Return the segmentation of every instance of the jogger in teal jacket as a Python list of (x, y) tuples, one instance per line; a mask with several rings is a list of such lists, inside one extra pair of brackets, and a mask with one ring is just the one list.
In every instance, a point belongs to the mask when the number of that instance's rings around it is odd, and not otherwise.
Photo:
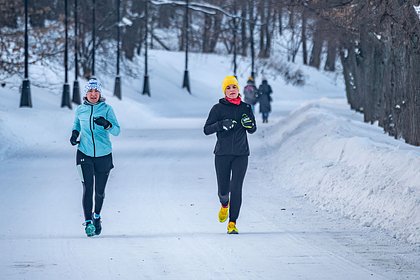
[[(109, 133), (115, 136), (118, 136), (120, 132), (120, 128), (112, 107), (104, 102), (104, 98), (101, 97), (96, 104), (92, 104), (86, 99), (83, 104), (76, 109), (76, 114), (73, 127), (73, 130), (79, 131), (80, 135), (80, 143), (78, 149), (85, 154), (92, 157), (98, 157), (110, 154), (112, 151), (112, 145), (109, 137)], [(110, 127), (105, 128), (95, 123), (95, 120), (102, 117), (110, 123)]]
[[(100, 212), (102, 208), (105, 192), (105, 187), (110, 171), (113, 167), (112, 156), (112, 145), (108, 134), (118, 136), (120, 132), (120, 127), (113, 110), (111, 106), (105, 103), (105, 99), (101, 95), (101, 85), (98, 80), (90, 79), (85, 87), (85, 92), (84, 103), (76, 109), (75, 117), (72, 134), (70, 141), (73, 146), (78, 144), (78, 149), (76, 157), (76, 162), (81, 178), (83, 186), (83, 196), (82, 201), (85, 219), (85, 231), (88, 236), (99, 235), (102, 229)], [(95, 191), (94, 199), (96, 204), (93, 210), (93, 191)], [(77, 140), (80, 134), (80, 141)]]

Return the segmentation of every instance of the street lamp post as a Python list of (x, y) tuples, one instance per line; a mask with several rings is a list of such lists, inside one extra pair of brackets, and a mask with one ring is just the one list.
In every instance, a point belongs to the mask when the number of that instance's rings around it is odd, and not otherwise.
[(121, 0), (117, 0), (117, 71), (115, 80), (114, 91), (114, 96), (121, 100), (121, 87), (120, 68), (120, 27), (121, 29), (120, 22), (120, 4)]
[(184, 74), (183, 83), (182, 87), (187, 89), (187, 91), (191, 94), (189, 77), (188, 66), (188, 49), (189, 41), (188, 43), (189, 37), (189, 0), (186, 0), (185, 22), (185, 69)]
[(80, 105), (81, 103), (80, 90), (78, 79), (78, 74), (79, 70), (78, 65), (78, 2), (79, 1), (75, 0), (74, 7), (74, 19), (75, 23), (74, 32), (74, 38), (75, 43), (74, 47), (75, 51), (75, 79), (73, 85), (73, 94), (72, 101), (76, 104)]
[(95, 37), (96, 36), (95, 31), (96, 28), (95, 23), (95, 18), (96, 12), (95, 14), (95, 9), (96, 3), (95, 5), (95, 0), (93, 0), (92, 15), (92, 73), (91, 78), (94, 78), (95, 74), (95, 46), (96, 42)]
[(234, 76), (237, 77), (237, 73), (236, 75), (237, 69), (237, 60), (236, 62), (237, 56), (237, 46), (236, 41), (237, 33), (236, 29), (237, 25), (236, 22), (236, 18), (233, 18), (233, 58), (234, 72)]
[(144, 77), (143, 90), (142, 94), (150, 96), (150, 88), (148, 72), (148, 8), (149, 10), (148, 0), (146, 0), (145, 9), (145, 40), (144, 38), (145, 44), (145, 72)]
[(65, 46), (64, 57), (65, 77), (65, 81), (63, 87), (63, 91), (62, 98), (61, 107), (67, 107), (70, 109), (72, 108), (71, 104), (70, 95), (70, 87), (68, 83), (68, 19), (67, 21), (68, 13), (68, 0), (64, 0), (65, 16)]
[(237, 1), (235, 0), (233, 3), (233, 7), (234, 17), (232, 18), (233, 32), (233, 60), (234, 72), (234, 76), (237, 77), (237, 26), (239, 23), (237, 12)]
[(255, 65), (255, 57), (254, 38), (254, 30), (255, 26), (254, 17), (254, 0), (252, 0), (250, 10), (251, 8), (251, 23), (250, 21), (251, 26), (250, 30), (251, 44), (251, 66), (251, 76), (255, 81), (255, 71), (254, 73)]
[(31, 92), (30, 87), (30, 83), (28, 75), (28, 0), (25, 0), (24, 6), (25, 12), (25, 25), (24, 42), (25, 54), (24, 52), (25, 59), (24, 63), (25, 67), (24, 79), (22, 83), (21, 93), (20, 106), (21, 107), (32, 107)]

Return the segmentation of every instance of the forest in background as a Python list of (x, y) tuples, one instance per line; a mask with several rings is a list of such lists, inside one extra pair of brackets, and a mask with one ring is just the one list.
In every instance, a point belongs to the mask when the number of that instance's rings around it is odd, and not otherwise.
[[(420, 40), (419, 15), (415, 8), (420, 5), (420, 0), (315, 0), (311, 1), (275, 0), (228, 0), (188, 1), (189, 14), (186, 18), (186, 1), (154, 0), (147, 1), (149, 8), (147, 20), (145, 14), (146, 0), (120, 0), (122, 21), (117, 23), (117, 0), (78, 1), (78, 37), (74, 37), (74, 0), (68, 0), (70, 46), (77, 40), (79, 47), (78, 51), (80, 75), (89, 78), (92, 68), (92, 9), (95, 2), (95, 49), (104, 57), (113, 55), (118, 25), (122, 26), (121, 48), (124, 59), (131, 60), (142, 53), (144, 46), (146, 23), (150, 33), (148, 47), (182, 52), (186, 48), (185, 31), (189, 32), (188, 50), (193, 52), (206, 53), (215, 53), (248, 57), (255, 61), (270, 61), (270, 65), (294, 84), (302, 84), (299, 70), (292, 73), (277, 65), (283, 65), (281, 61), (269, 59), (277, 52), (283, 53), (289, 62), (307, 65), (327, 71), (337, 71), (337, 62), (343, 66), (338, 68), (345, 80), (347, 99), (351, 108), (362, 113), (366, 122), (377, 123), (394, 138), (403, 138), (407, 143), (420, 146), (420, 55), (419, 48)], [(62, 61), (64, 49), (64, 1), (52, 0), (29, 1), (30, 44), (29, 48), (30, 64), (38, 63), (48, 59)], [(23, 1), (11, 0), (0, 0), (0, 67), (2, 76), (22, 73), (24, 65), (23, 14)]]

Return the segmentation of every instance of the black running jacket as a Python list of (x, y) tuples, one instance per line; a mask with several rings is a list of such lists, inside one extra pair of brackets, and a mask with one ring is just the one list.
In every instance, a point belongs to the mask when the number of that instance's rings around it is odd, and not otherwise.
[[(214, 155), (250, 155), (246, 132), (251, 134), (255, 132), (257, 128), (256, 125), (255, 118), (250, 105), (246, 103), (242, 102), (238, 105), (232, 104), (224, 98), (221, 98), (218, 104), (214, 105), (211, 110), (204, 126), (204, 134), (209, 135), (215, 133), (217, 134), (217, 140), (214, 151)], [(254, 125), (253, 128), (249, 129), (244, 128), (241, 124), (241, 118), (245, 114), (250, 117)], [(227, 131), (223, 130), (221, 121), (225, 119), (232, 119), (237, 122), (233, 128)]]

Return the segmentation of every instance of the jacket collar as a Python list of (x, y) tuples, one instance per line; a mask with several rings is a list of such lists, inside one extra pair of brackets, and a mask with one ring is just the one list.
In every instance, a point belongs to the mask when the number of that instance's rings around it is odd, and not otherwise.
[(86, 97), (83, 97), (84, 103), (85, 105), (89, 105), (94, 106), (99, 104), (105, 102), (106, 99), (105, 98), (101, 96), (98, 102), (96, 103), (92, 103), (88, 101)]
[(220, 98), (219, 101), (219, 103), (226, 105), (228, 105), (237, 106), (241, 104), (236, 105), (231, 103), (232, 102), (227, 101), (226, 98)]

